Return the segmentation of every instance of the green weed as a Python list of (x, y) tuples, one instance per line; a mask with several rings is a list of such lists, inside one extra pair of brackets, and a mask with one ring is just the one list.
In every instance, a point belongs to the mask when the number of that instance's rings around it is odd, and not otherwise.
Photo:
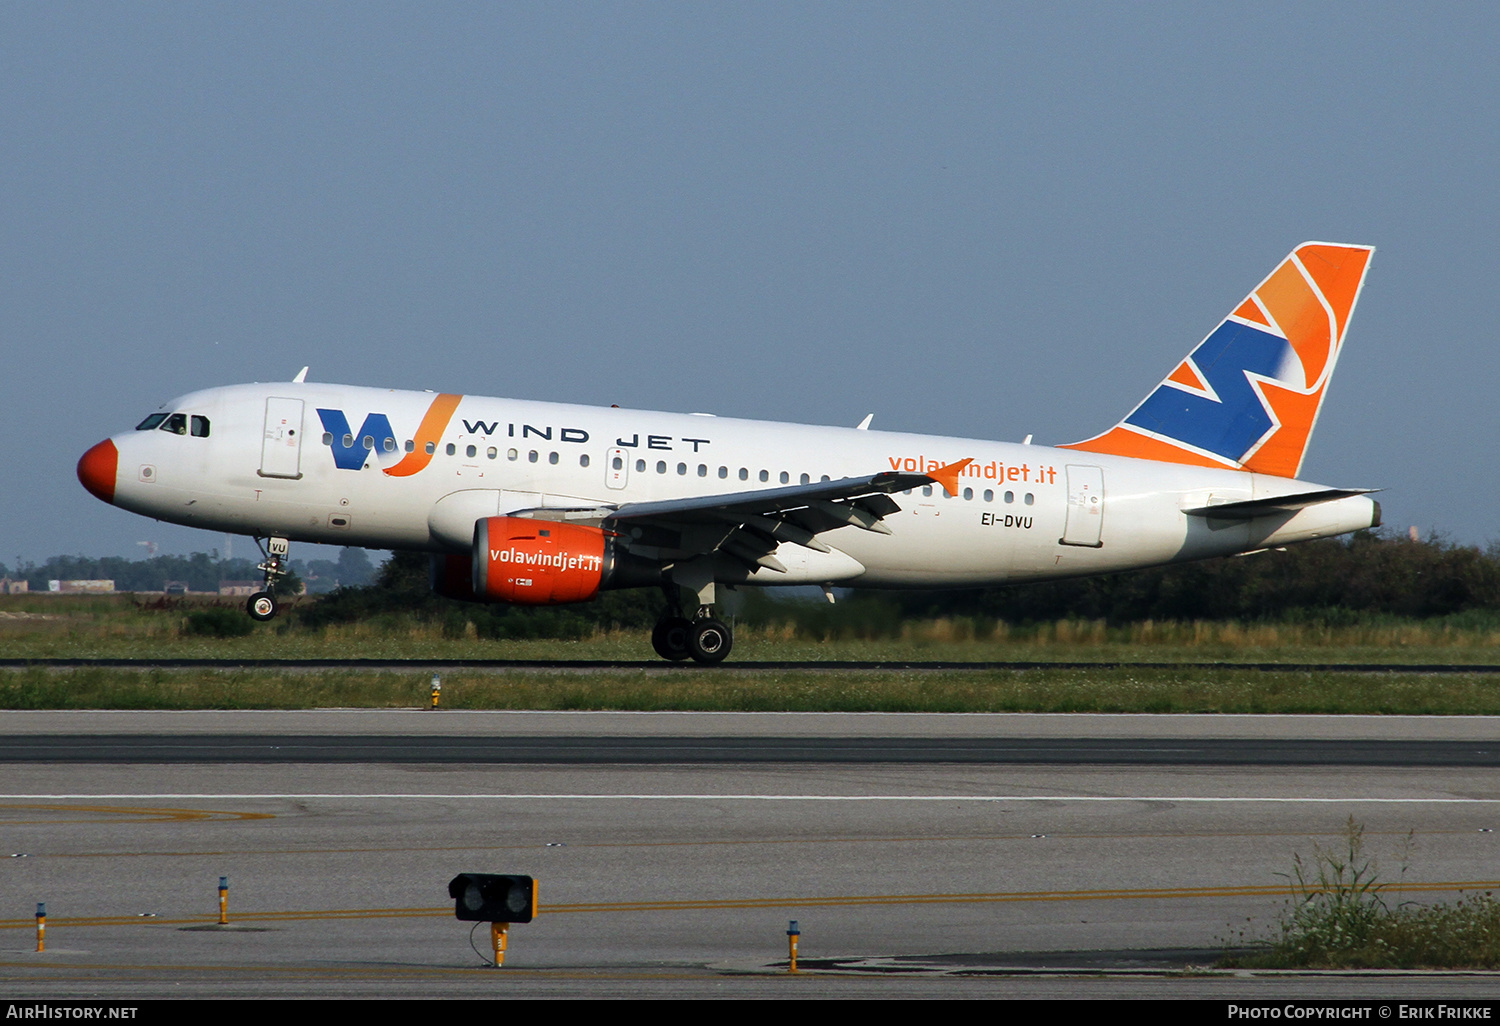
[[(1364, 828), (1350, 817), (1342, 844), (1332, 849), (1316, 845), (1311, 861), (1295, 854), (1291, 873), (1281, 874), (1289, 883), (1291, 897), (1277, 927), (1277, 936), (1256, 954), (1227, 956), (1220, 964), (1226, 967), (1264, 968), (1447, 969), (1500, 967), (1500, 905), (1490, 893), (1464, 896), (1454, 903), (1423, 906), (1386, 899), (1399, 896), (1399, 885), (1381, 879), (1377, 860), (1365, 851)], [(1410, 834), (1400, 860), (1403, 878), (1414, 840)]]

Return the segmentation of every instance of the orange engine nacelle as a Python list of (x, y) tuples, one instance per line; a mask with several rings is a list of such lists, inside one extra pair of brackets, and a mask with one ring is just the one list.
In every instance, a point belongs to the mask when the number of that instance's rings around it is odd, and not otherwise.
[(592, 599), (599, 591), (606, 575), (607, 535), (601, 528), (551, 521), (499, 516), (476, 521), (472, 568), (472, 583), (475, 596), (481, 600), (541, 605), (577, 602)]

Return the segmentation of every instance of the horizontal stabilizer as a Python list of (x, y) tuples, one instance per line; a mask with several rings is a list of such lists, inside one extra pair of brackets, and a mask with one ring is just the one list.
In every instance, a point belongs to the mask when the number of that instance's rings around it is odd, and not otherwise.
[(1310, 506), (1355, 496), (1373, 493), (1380, 489), (1323, 489), (1315, 491), (1193, 508), (1182, 510), (1186, 514), (1214, 519), (1245, 520), (1282, 513), (1291, 513)]

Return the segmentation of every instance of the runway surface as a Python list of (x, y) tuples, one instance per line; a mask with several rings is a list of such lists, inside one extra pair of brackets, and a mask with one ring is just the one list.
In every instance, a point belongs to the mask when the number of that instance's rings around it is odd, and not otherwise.
[(900, 764), (936, 763), (1185, 766), (1500, 766), (1500, 741), (1211, 739), (1102, 738), (1090, 739), (714, 737), (550, 737), (281, 735), (207, 734), (186, 738), (167, 734), (0, 735), (0, 763), (233, 763), (600, 764), (675, 765), (725, 763)]
[[(1087, 756), (1112, 744), (1214, 738), (1252, 745), (1323, 742), (1484, 746), (1497, 732), (1484, 718), (845, 716), (830, 714), (347, 713), (5, 713), (0, 816), (0, 981), (9, 997), (217, 995), (642, 996), (1497, 997), (1500, 987), (1489, 974), (1284, 976), (1181, 973), (1245, 936), (1266, 936), (1284, 905), (1293, 855), (1344, 847), (1351, 817), (1401, 900), (1433, 901), (1500, 886), (1500, 772), (1490, 761), (1442, 765), (1222, 765), (1157, 757), (1105, 766)], [(211, 755), (224, 738), (497, 742), (514, 733), (537, 741), (791, 739), (814, 751), (853, 739), (1073, 748), (1068, 761), (659, 761), (250, 761)], [(483, 970), (445, 894), (457, 871), (530, 873), (540, 881), (542, 915), (512, 931), (506, 968)], [(14, 745), (54, 743), (65, 734), (76, 749), (132, 736), (167, 737), (199, 746), (194, 762), (169, 762), (136, 749), (133, 761), (69, 762), (13, 758)], [(785, 975), (787, 921), (799, 921), (805, 975)], [(48, 902), (47, 952), (33, 952), (35, 902)], [(229, 876), (230, 927), (215, 927), (218, 877)]]

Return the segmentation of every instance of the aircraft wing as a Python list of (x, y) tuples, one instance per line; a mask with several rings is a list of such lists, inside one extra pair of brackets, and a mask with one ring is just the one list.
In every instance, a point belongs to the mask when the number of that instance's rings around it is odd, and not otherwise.
[(816, 535), (848, 525), (887, 535), (892, 532), (881, 520), (901, 509), (889, 494), (938, 482), (956, 492), (957, 478), (968, 459), (927, 473), (882, 472), (874, 475), (766, 489), (626, 504), (618, 507), (520, 510), (510, 514), (595, 522), (618, 537), (618, 543), (641, 557), (671, 562), (719, 552), (734, 558), (751, 570), (761, 567), (784, 573), (786, 568), (772, 554), (785, 541), (821, 552), (831, 551)]

